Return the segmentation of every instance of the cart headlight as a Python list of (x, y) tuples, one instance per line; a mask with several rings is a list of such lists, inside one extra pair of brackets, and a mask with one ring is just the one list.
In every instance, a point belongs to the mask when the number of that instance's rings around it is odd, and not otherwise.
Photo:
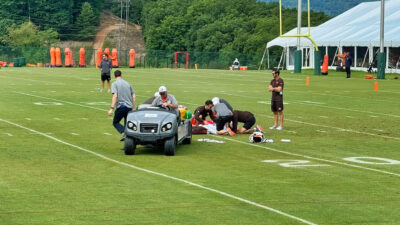
[(163, 125), (161, 129), (162, 132), (165, 132), (172, 129), (172, 123), (166, 123), (168, 124)]
[(133, 130), (136, 131), (137, 129), (137, 128), (136, 124), (131, 121), (130, 120), (127, 124), (127, 126), (128, 128)]

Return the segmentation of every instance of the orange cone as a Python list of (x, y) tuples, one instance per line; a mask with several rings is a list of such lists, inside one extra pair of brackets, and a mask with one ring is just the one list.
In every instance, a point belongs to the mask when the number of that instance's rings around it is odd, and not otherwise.
[(378, 90), (378, 83), (376, 80), (374, 83), (374, 91), (377, 92)]
[(309, 86), (309, 81), (310, 83), (309, 77), (307, 75), (306, 82), (306, 86)]

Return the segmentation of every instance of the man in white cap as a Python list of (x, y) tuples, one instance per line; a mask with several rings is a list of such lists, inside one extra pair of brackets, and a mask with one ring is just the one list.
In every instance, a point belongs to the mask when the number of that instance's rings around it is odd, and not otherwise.
[(170, 94), (167, 93), (167, 89), (165, 86), (161, 86), (159, 89), (159, 96), (154, 99), (152, 103), (152, 106), (156, 107), (160, 107), (169, 108), (169, 110), (174, 110), (178, 108), (178, 103), (174, 96)]

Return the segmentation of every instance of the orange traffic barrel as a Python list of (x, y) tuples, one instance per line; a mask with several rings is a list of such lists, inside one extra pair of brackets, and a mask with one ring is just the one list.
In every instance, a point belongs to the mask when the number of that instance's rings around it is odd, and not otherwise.
[(102, 59), (102, 53), (103, 55), (102, 50), (102, 48), (99, 48), (97, 51), (97, 55), (96, 66), (97, 68), (100, 64)]
[(53, 67), (57, 64), (56, 63), (55, 48), (53, 47), (51, 47), (50, 52), (50, 63), (51, 67)]
[(56, 48), (55, 51), (55, 55), (56, 59), (55, 66), (57, 67), (61, 67), (62, 65), (61, 56), (61, 52), (60, 48)]
[(135, 51), (134, 49), (130, 49), (129, 54), (129, 67), (131, 68), (135, 68)]
[(80, 67), (84, 67), (86, 66), (85, 63), (85, 50), (84, 48), (80, 48), (79, 53), (80, 58), (79, 59), (79, 65)]
[(116, 48), (113, 48), (112, 51), (112, 58), (111, 56), (112, 60), (112, 64), (113, 68), (118, 68), (118, 53)]

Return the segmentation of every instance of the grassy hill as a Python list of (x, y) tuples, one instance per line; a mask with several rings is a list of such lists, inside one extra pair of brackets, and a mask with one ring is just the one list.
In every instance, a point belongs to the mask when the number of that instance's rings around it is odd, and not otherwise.
[[(336, 16), (359, 4), (363, 2), (370, 2), (375, 0), (326, 0), (324, 1), (312, 1), (311, 4), (311, 9), (316, 11), (320, 11), (325, 13), (330, 16)], [(298, 1), (296, 0), (282, 0), (282, 3), (284, 7), (289, 8), (297, 8)], [(269, 2), (277, 2), (280, 0), (260, 0), (258, 1)], [(303, 8), (305, 8), (307, 4), (307, 0), (302, 0), (303, 2)]]

